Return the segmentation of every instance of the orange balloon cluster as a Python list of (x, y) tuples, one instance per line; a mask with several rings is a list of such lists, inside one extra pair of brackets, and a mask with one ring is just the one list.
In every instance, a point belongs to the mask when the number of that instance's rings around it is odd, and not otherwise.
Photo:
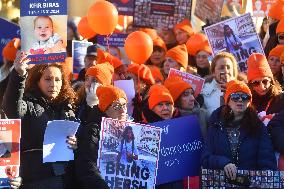
[(88, 23), (88, 20), (86, 16), (84, 18), (83, 16), (78, 24), (78, 31), (81, 36), (85, 39), (89, 39), (95, 36), (96, 34), (91, 28)]
[(136, 63), (140, 64), (144, 64), (146, 61), (151, 55), (153, 51), (153, 42), (150, 36), (144, 32), (142, 31), (136, 31), (129, 34), (125, 41), (125, 47), (124, 45), (126, 55), (127, 55), (130, 60)]
[(107, 1), (96, 1), (90, 8), (87, 14), (89, 26), (91, 27), (93, 31), (101, 35), (108, 35), (112, 33), (115, 29), (116, 26), (118, 22), (118, 12), (115, 6), (111, 3)]

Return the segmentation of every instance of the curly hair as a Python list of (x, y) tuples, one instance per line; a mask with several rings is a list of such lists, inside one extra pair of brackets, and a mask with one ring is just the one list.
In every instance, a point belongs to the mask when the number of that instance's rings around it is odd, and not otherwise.
[(62, 86), (60, 92), (54, 101), (56, 103), (67, 102), (73, 106), (71, 107), (75, 107), (76, 96), (74, 91), (71, 86), (69, 79), (68, 81), (68, 76), (65, 71), (61, 63), (54, 63), (52, 64), (42, 64), (36, 65), (30, 70), (29, 71), (28, 76), (25, 87), (25, 93), (30, 93), (34, 94), (39, 92), (37, 91), (41, 91), (38, 85), (39, 82), (45, 70), (50, 67), (55, 67), (59, 69), (61, 71), (62, 75)]
[(238, 64), (235, 58), (231, 53), (227, 52), (221, 52), (219, 53), (215, 56), (214, 57), (211, 64), (210, 68), (210, 72), (212, 75), (215, 71), (216, 64), (219, 59), (224, 58), (229, 58), (231, 61), (233, 65), (233, 73), (235, 78), (237, 78), (238, 74)]
[[(274, 98), (278, 96), (282, 93), (282, 89), (280, 83), (276, 80), (274, 78), (270, 78), (271, 80), (271, 84), (270, 89), (271, 87), (270, 91), (271, 89), (271, 96), (269, 97)], [(253, 96), (259, 96), (253, 88), (251, 82), (249, 82), (248, 85), (250, 89), (252, 92)]]

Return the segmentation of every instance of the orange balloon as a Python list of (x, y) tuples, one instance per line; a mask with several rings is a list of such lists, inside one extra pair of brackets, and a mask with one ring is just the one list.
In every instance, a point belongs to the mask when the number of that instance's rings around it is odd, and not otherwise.
[(126, 39), (124, 49), (125, 47), (125, 52), (129, 59), (134, 62), (140, 64), (144, 64), (146, 61), (151, 55), (153, 51), (153, 42), (150, 36), (144, 32), (140, 31), (136, 31), (131, 33), (130, 33)]
[(103, 35), (108, 35), (112, 33), (114, 31), (118, 21), (118, 12), (115, 6), (111, 3), (107, 1), (96, 1), (90, 8), (87, 15), (88, 19), (89, 26), (97, 33)]
[(83, 16), (78, 24), (78, 28), (77, 28), (80, 35), (85, 39), (89, 39), (95, 36), (96, 34), (90, 27), (88, 23), (87, 17), (85, 16), (84, 18)]

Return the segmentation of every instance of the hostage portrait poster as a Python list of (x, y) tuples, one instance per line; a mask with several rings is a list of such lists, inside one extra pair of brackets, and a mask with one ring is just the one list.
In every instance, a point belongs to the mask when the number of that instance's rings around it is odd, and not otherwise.
[(28, 54), (32, 64), (61, 62), (64, 62), (66, 57), (67, 33), (67, 0), (25, 0), (20, 2), (21, 6), (21, 17), (20, 21), (21, 31), (21, 46), (22, 50)]
[(263, 49), (251, 17), (250, 13), (249, 13), (236, 17), (235, 17), (215, 24), (207, 27), (204, 30), (207, 36), (212, 50), (215, 56), (218, 52), (225, 51), (232, 53), (235, 57), (238, 63), (239, 70), (246, 73), (247, 67), (246, 62), (249, 56), (253, 53), (259, 53), (264, 54)]
[(19, 176), (20, 156), (20, 151), (21, 120), (19, 119), (0, 119), (0, 188), (3, 188), (10, 187), (10, 183), (9, 179), (15, 178), (15, 177)]
[(119, 188), (124, 189), (136, 188), (143, 189), (154, 189), (155, 187), (159, 155), (161, 132), (160, 128), (147, 125), (143, 125), (131, 122), (126, 122), (115, 120), (108, 118), (102, 118), (101, 128), (99, 150), (97, 164), (103, 178), (111, 189), (115, 189)]

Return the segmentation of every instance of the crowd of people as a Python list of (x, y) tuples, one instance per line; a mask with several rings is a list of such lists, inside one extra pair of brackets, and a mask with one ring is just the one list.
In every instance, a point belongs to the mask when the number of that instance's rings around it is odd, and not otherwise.
[[(211, 61), (212, 52), (205, 35), (200, 31), (194, 31), (189, 20), (186, 19), (176, 24), (173, 29), (156, 30), (149, 28), (138, 29), (150, 35), (153, 41), (153, 52), (147, 61), (143, 64), (132, 63), (128, 65), (124, 64), (115, 48), (108, 52), (95, 44), (88, 47), (84, 61), (86, 67), (80, 71), (78, 79), (71, 77), (64, 63), (54, 63), (31, 65), (28, 56), (29, 52), (21, 51), (21, 41), (17, 38), (10, 41), (2, 51), (3, 58), (1, 66), (0, 87), (1, 119), (21, 119), (20, 164), (20, 176), (10, 180), (11, 188), (34, 189), (93, 188), (104, 189), (110, 188), (100, 174), (97, 164), (101, 125), (101, 121), (103, 117), (140, 123), (150, 123), (191, 115), (197, 116), (204, 143), (201, 162), (203, 168), (224, 170), (227, 177), (234, 180), (238, 169), (249, 170), (284, 170), (284, 139), (284, 92), (284, 10), (278, 7), (284, 7), (283, 3), (276, 7), (272, 7), (264, 24), (268, 21), (268, 27), (262, 26), (260, 37), (266, 55), (258, 53), (251, 53), (246, 63), (248, 68), (246, 73), (240, 72), (235, 58), (230, 52), (221, 52), (215, 55)], [(74, 152), (74, 161), (65, 162), (43, 163), (43, 137), (48, 122), (54, 120), (71, 120), (81, 122), (76, 135), (67, 137), (66, 142), (70, 150)], [(119, 153), (119, 161), (126, 162), (130, 159), (139, 159), (131, 141), (135, 139), (131, 127), (125, 130), (117, 148)], [(198, 76), (205, 79), (201, 93), (196, 95), (194, 86), (185, 81), (179, 76), (168, 76), (171, 68)], [(133, 80), (134, 84), (135, 95), (134, 99), (128, 99), (124, 91), (113, 85), (115, 80)], [(184, 181), (173, 182), (155, 186), (159, 189), (177, 189), (186, 187)], [(69, 26), (69, 39), (78, 39), (76, 28)], [(236, 44), (241, 43), (235, 36), (228, 36), (225, 40), (225, 44), (237, 40)], [(224, 33), (230, 33), (231, 27), (224, 25)], [(133, 107), (133, 113), (127, 109), (129, 102)], [(236, 49), (235, 45), (227, 45), (228, 49), (232, 48)], [(127, 153), (121, 154), (124, 145)]]

